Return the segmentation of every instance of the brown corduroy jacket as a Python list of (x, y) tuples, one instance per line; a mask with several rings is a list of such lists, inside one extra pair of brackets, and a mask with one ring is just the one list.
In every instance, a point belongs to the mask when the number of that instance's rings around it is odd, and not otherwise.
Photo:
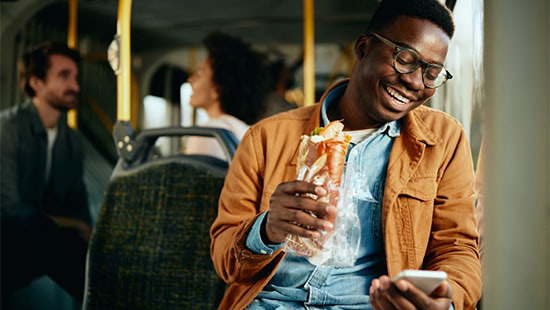
[[(389, 161), (382, 208), (382, 216), (388, 275), (393, 278), (401, 269), (424, 269), (446, 271), (452, 289), (455, 310), (473, 309), (481, 294), (481, 275), (478, 246), (479, 238), (476, 226), (473, 164), (468, 141), (460, 124), (447, 114), (420, 105), (406, 116), (401, 127), (401, 135), (395, 138)], [(220, 277), (229, 285), (219, 309), (244, 309), (271, 279), (285, 254), (279, 250), (270, 255), (256, 255), (246, 248), (245, 243), (248, 232), (259, 214), (268, 210), (270, 197), (279, 183), (295, 180), (297, 151), (301, 134), (308, 134), (320, 124), (321, 104), (289, 111), (264, 120), (253, 126), (242, 139), (229, 170), (220, 198), (218, 215), (211, 229), (211, 253), (215, 268)]]

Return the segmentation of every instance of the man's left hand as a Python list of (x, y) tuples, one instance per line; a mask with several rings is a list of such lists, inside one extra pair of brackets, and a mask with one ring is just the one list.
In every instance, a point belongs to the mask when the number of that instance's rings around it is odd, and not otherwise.
[(394, 283), (388, 276), (383, 276), (372, 281), (370, 292), (371, 303), (374, 309), (379, 310), (393, 309), (402, 310), (416, 309), (439, 310), (448, 310), (451, 305), (452, 292), (449, 283), (445, 281), (429, 295), (426, 294), (407, 281), (402, 279)]

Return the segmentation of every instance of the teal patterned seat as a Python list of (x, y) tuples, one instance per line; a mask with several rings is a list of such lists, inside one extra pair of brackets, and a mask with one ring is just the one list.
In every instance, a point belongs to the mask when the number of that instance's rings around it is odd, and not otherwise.
[(217, 205), (227, 169), (227, 163), (210, 157), (200, 156), (179, 156), (143, 164), (115, 175), (107, 189), (102, 207), (92, 237), (88, 255), (84, 309), (216, 309), (226, 286), (215, 273), (209, 251), (210, 244), (209, 229), (217, 213)]

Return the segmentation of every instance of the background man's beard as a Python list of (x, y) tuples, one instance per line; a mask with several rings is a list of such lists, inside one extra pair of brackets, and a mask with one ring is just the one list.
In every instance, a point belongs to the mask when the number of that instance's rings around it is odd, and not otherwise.
[[(78, 98), (78, 92), (68, 91), (63, 94), (63, 98), (60, 98), (54, 102), (52, 102), (52, 106), (56, 109), (62, 112), (65, 112), (71, 109), (76, 107), (77, 98)], [(73, 95), (73, 99), (64, 99), (69, 95)]]
[(60, 100), (51, 104), (51, 106), (59, 111), (64, 112), (65, 112), (76, 107), (76, 97), (74, 100), (68, 101)]

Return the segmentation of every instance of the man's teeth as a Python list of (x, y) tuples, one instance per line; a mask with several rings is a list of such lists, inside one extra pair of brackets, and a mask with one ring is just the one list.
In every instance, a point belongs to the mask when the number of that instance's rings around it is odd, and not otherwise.
[(405, 98), (389, 87), (386, 87), (387, 91), (392, 97), (405, 104), (410, 102), (410, 100), (406, 98)]

